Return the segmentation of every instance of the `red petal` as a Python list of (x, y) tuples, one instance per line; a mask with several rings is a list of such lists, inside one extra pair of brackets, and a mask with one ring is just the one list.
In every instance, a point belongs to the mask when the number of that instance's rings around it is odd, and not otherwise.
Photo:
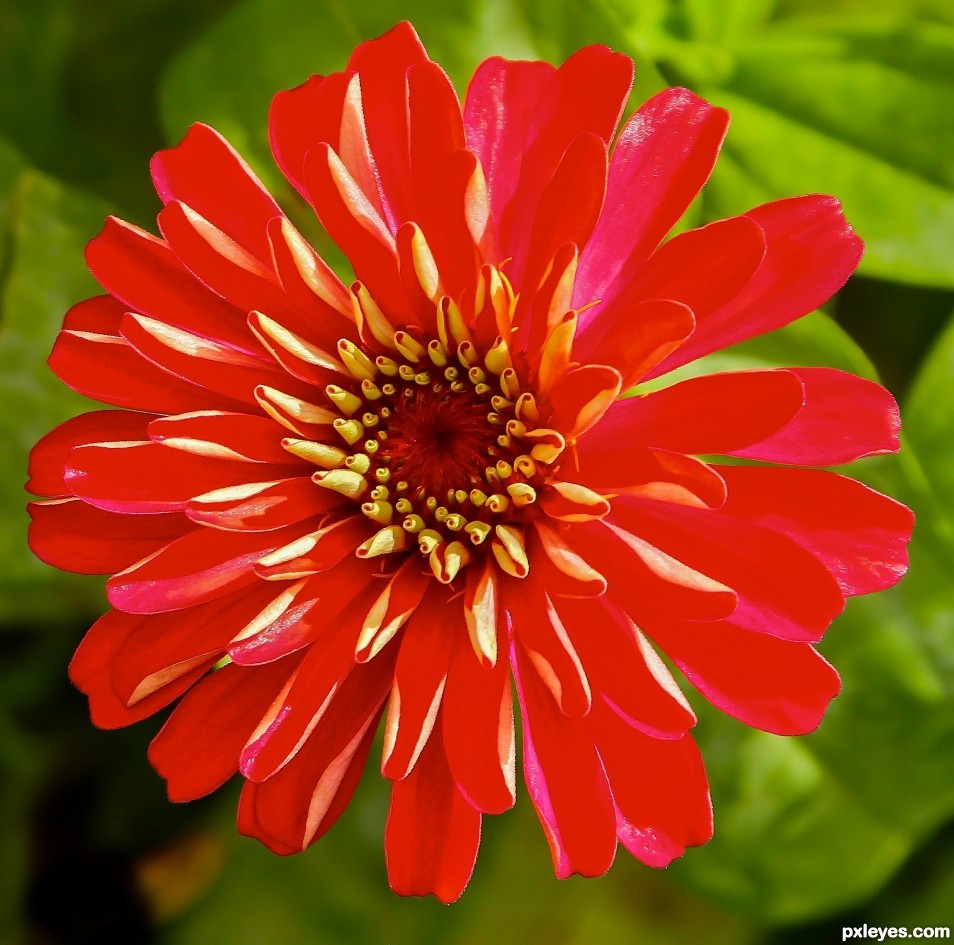
[(614, 368), (598, 364), (588, 364), (572, 368), (557, 381), (550, 393), (551, 412), (549, 422), (557, 429), (563, 431), (570, 437), (580, 436), (600, 421), (612, 406), (621, 389), (621, 377)]
[(612, 440), (607, 438), (588, 437), (579, 442), (577, 452), (580, 482), (601, 493), (634, 495), (691, 505), (718, 508), (725, 502), (726, 486), (720, 475), (704, 462), (681, 453), (635, 446), (623, 439)]
[(500, 813), (513, 805), (515, 797), (515, 749), (512, 698), (507, 661), (501, 657), (493, 666), (480, 660), (466, 636), (459, 636), (455, 639), (448, 680), (443, 697), (443, 721), (444, 747), (452, 776), (459, 790), (472, 806), (485, 813)]
[(241, 834), (256, 837), (278, 854), (298, 853), (321, 837), (334, 823), (346, 807), (358, 783), (374, 738), (392, 668), (391, 660), (384, 658), (368, 666), (355, 669), (344, 682), (328, 708), (322, 722), (308, 738), (303, 747), (287, 765), (262, 783), (246, 782), (241, 795), (238, 814), (238, 829)]
[(623, 391), (639, 382), (655, 366), (690, 336), (696, 324), (692, 310), (685, 305), (669, 299), (655, 299), (648, 301), (638, 301), (634, 305), (622, 304), (598, 313), (587, 325), (594, 325), (591, 330), (578, 331), (574, 343), (574, 358), (584, 362), (596, 362), (612, 366), (621, 373)]
[(115, 691), (123, 699), (133, 704), (188, 670), (193, 664), (215, 662), (225, 655), (226, 644), (233, 634), (279, 594), (277, 588), (260, 584), (204, 605), (166, 614), (151, 614), (146, 616), (112, 658), (112, 680)]
[(593, 236), (583, 252), (573, 302), (578, 307), (598, 298), (607, 304), (632, 277), (632, 273), (641, 266), (688, 207), (712, 171), (728, 124), (728, 114), (693, 95), (689, 90), (676, 88), (663, 90), (639, 108), (621, 132), (611, 159), (605, 208)]
[(614, 858), (616, 843), (613, 798), (585, 719), (570, 719), (561, 713), (534, 670), (526, 653), (515, 642), (511, 659), (523, 719), (523, 761), (526, 784), (549, 843), (557, 877), (562, 879), (576, 873), (586, 876), (599, 876), (607, 871)]
[(750, 467), (719, 467), (729, 488), (727, 501), (722, 510), (726, 514), (746, 519), (787, 535), (819, 558), (827, 567), (846, 595), (870, 593), (892, 586), (905, 574), (908, 564), (907, 547), (914, 521), (911, 511), (899, 503), (853, 480), (823, 470)]
[(165, 372), (144, 358), (124, 339), (108, 334), (79, 333), (71, 330), (64, 330), (59, 333), (48, 363), (52, 371), (68, 386), (87, 397), (118, 407), (172, 414), (190, 411), (199, 408), (233, 410), (241, 405), (228, 398), (212, 393)]
[(835, 581), (821, 562), (790, 539), (766, 528), (724, 515), (720, 512), (646, 500), (624, 497), (614, 501), (612, 517), (619, 525), (690, 566), (732, 588), (740, 597), (732, 618), (739, 626), (796, 641), (817, 641), (844, 606), (844, 599)]
[(459, 102), (452, 84), (443, 69), (434, 62), (423, 62), (407, 69), (407, 104), (410, 170), (413, 187), (413, 212), (411, 216), (422, 228), (432, 246), (438, 246), (440, 241), (434, 238), (441, 230), (441, 218), (445, 209), (443, 195), (435, 184), (445, 176), (447, 163), (454, 153), (464, 148), (464, 131)]
[(166, 546), (154, 555), (128, 570), (117, 574), (107, 582), (107, 594), (112, 605), (128, 613), (158, 613), (176, 610), (215, 600), (258, 580), (254, 570), (255, 561), (278, 543), (302, 532), (287, 528), (284, 533), (237, 533), (201, 528)]
[(776, 433), (746, 448), (734, 450), (735, 455), (775, 462), (805, 465), (834, 465), (853, 461), (863, 456), (895, 452), (899, 449), (900, 418), (896, 402), (888, 391), (875, 382), (833, 369), (823, 368), (795, 368), (790, 371), (802, 382), (805, 392), (805, 405), (790, 422)]
[(151, 168), (154, 185), (164, 203), (176, 200), (187, 204), (267, 265), (271, 257), (265, 228), (272, 218), (284, 214), (244, 160), (220, 134), (206, 125), (197, 123), (191, 126), (185, 137), (176, 147), (158, 152), (152, 159)]
[(69, 676), (74, 685), (89, 697), (91, 719), (97, 727), (108, 729), (123, 727), (146, 718), (167, 705), (180, 695), (205, 673), (215, 661), (214, 657), (174, 678), (166, 685), (154, 691), (130, 707), (126, 698), (121, 698), (114, 689), (112, 677), (113, 663), (116, 654), (148, 618), (128, 615), (111, 609), (93, 625), (81, 642), (69, 666)]
[[(250, 739), (242, 753), (241, 772), (249, 780), (259, 782), (266, 781), (290, 762), (298, 753), (334, 703), (338, 703), (337, 711), (349, 715), (372, 704), (376, 706), (383, 696), (372, 693), (374, 698), (362, 693), (360, 680), (374, 677), (375, 662), (354, 670), (354, 650), (362, 616), (356, 608), (351, 608), (343, 620), (335, 620), (337, 614), (324, 621), (313, 641), (291, 686)], [(350, 736), (358, 729), (352, 727)]]
[(110, 574), (126, 568), (191, 530), (193, 526), (179, 514), (139, 516), (116, 514), (95, 508), (76, 498), (66, 498), (43, 502), (34, 502), (27, 505), (32, 519), (29, 534), (30, 547), (40, 559), (57, 568), (81, 574)]
[(552, 75), (537, 101), (527, 134), (526, 147), (515, 197), (501, 222), (500, 247), (503, 256), (513, 256), (513, 271), (507, 272), (518, 291), (525, 287), (523, 280), (528, 262), (527, 249), (540, 198), (572, 141), (582, 134), (592, 133), (608, 144), (614, 132), (632, 83), (633, 65), (630, 59), (603, 46), (588, 46), (575, 53)]
[(766, 240), (766, 257), (748, 284), (735, 298), (705, 317), (698, 317), (696, 331), (691, 338), (653, 371), (651, 376), (658, 376), (711, 352), (781, 327), (819, 307), (841, 287), (858, 264), (862, 251), (862, 244), (843, 217), (840, 203), (832, 197), (813, 195), (782, 200), (755, 208), (746, 214), (761, 226)]
[(305, 199), (309, 197), (304, 182), (304, 167), (307, 153), (315, 143), (326, 142), (333, 147), (339, 146), (342, 111), (349, 80), (347, 74), (337, 73), (326, 77), (315, 75), (296, 88), (279, 92), (273, 97), (269, 113), (269, 136), (272, 151), (279, 166), (288, 179)]
[(584, 716), (590, 711), (591, 695), (589, 682), (579, 656), (553, 604), (535, 578), (537, 569), (533, 568), (525, 581), (507, 583), (504, 601), (511, 618), (511, 629), (513, 636), (521, 644), (521, 652), (550, 693), (563, 714), (574, 718)]
[(705, 772), (700, 754), (691, 736), (668, 740), (655, 739), (627, 726), (620, 717), (603, 705), (594, 709), (590, 722), (606, 772), (612, 786), (617, 812), (617, 833), (620, 841), (633, 856), (650, 866), (663, 867), (682, 854), (686, 847), (704, 844), (712, 837), (712, 812)]
[(395, 243), (383, 220), (333, 151), (326, 144), (317, 144), (308, 153), (305, 168), (305, 180), (312, 203), (323, 226), (352, 263), (357, 278), (367, 286), (381, 307), (392, 319), (406, 312), (407, 304), (397, 269)]
[(208, 457), (175, 449), (160, 443), (148, 441), (93, 444), (76, 447), (68, 454), (65, 481), (73, 493), (93, 505), (111, 511), (132, 513), (182, 511), (194, 496), (227, 486), (237, 485), (260, 476), (277, 479), (300, 471), (300, 467), (252, 464)]
[(166, 323), (140, 315), (130, 314), (124, 317), (121, 330), (123, 336), (139, 354), (174, 377), (182, 379), (246, 407), (256, 405), (255, 386), (264, 385), (275, 387), (290, 395), (304, 399), (314, 395), (314, 389), (290, 376), (270, 359), (249, 355), (234, 348), (176, 328)]
[(148, 756), (151, 764), (166, 781), (169, 800), (176, 802), (190, 801), (211, 793), (236, 773), (242, 746), (285, 682), (293, 667), (283, 662), (252, 670), (234, 666), (226, 666), (192, 688), (172, 713), (149, 746)]
[(274, 266), (284, 291), (298, 316), (283, 326), (320, 347), (332, 343), (343, 336), (357, 341), (349, 293), (337, 276), (287, 219), (274, 219), (269, 226), (269, 238), (272, 249)]
[(405, 778), (414, 767), (424, 746), (431, 736), (447, 678), (451, 650), (455, 636), (468, 637), (461, 609), (448, 607), (446, 589), (437, 586), (427, 594), (406, 626), (401, 640), (385, 727), (382, 767), (382, 775), (393, 780)]
[(800, 735), (813, 731), (819, 724), (830, 701), (840, 691), (840, 680), (835, 670), (808, 644), (788, 641), (737, 627), (727, 620), (705, 626), (654, 615), (644, 622), (644, 628), (683, 672), (688, 680), (714, 705), (750, 726), (781, 735)]
[(195, 497), (188, 503), (186, 514), (191, 520), (220, 529), (242, 531), (270, 531), (313, 518), (331, 510), (340, 504), (340, 498), (328, 490), (317, 488), (310, 478), (294, 478), (270, 482), (254, 483), (217, 490)]
[[(606, 142), (596, 134), (586, 133), (580, 135), (571, 142), (540, 197), (530, 232), (523, 286), (514, 318), (514, 323), (529, 352), (536, 352), (545, 339), (548, 317), (548, 309), (533, 305), (538, 287), (544, 278), (557, 251), (566, 244), (581, 246), (585, 244), (598, 220), (603, 203), (606, 175), (607, 149)], [(545, 304), (549, 307), (550, 299), (544, 297)], [(568, 299), (564, 311), (571, 307)]]
[(247, 350), (256, 350), (256, 346), (245, 324), (245, 315), (202, 285), (179, 261), (166, 243), (149, 233), (114, 217), (108, 217), (102, 232), (87, 245), (86, 261), (100, 284), (131, 309), (202, 336), (213, 339)]
[(413, 217), (409, 157), (406, 74), (410, 66), (428, 61), (427, 53), (410, 23), (402, 22), (380, 37), (360, 45), (353, 52), (348, 64), (348, 71), (359, 73), (369, 142), (379, 174), (385, 203), (392, 213), (395, 226)]
[[(303, 469), (311, 469), (310, 465), (284, 449), (281, 442), (286, 432), (270, 418), (240, 413), (217, 411), (201, 411), (176, 416), (160, 418), (149, 424), (148, 438), (178, 450), (222, 459), (292, 466), (300, 464)], [(139, 439), (139, 437), (111, 437), (111, 439)]]
[(98, 295), (81, 301), (70, 307), (64, 317), (63, 329), (71, 331), (92, 333), (118, 336), (120, 322), (127, 309), (123, 303), (109, 295)]
[[(637, 620), (647, 608), (693, 620), (712, 620), (724, 618), (733, 612), (737, 605), (737, 597), (733, 590), (655, 548), (634, 534), (610, 526), (605, 522), (576, 524), (567, 538), (580, 554), (609, 579), (609, 595)], [(610, 515), (615, 515), (617, 499)]]
[[(649, 645), (639, 639), (639, 632), (622, 612), (606, 600), (582, 601), (561, 598), (555, 601), (555, 606), (579, 654), (594, 689), (627, 723), (654, 737), (669, 738), (681, 736), (695, 724), (695, 716), (667, 669)], [(601, 629), (598, 635), (592, 631), (597, 623)]]
[(655, 392), (625, 399), (613, 405), (583, 444), (589, 449), (603, 449), (620, 442), (686, 453), (700, 454), (739, 451), (770, 436), (794, 418), (806, 400), (799, 373), (788, 370), (754, 370), (714, 374), (691, 378)]
[(147, 438), (146, 429), (155, 415), (117, 410), (88, 412), (68, 420), (44, 436), (31, 451), (29, 462), (29, 473), (31, 478), (26, 487), (32, 494), (46, 496), (66, 496), (71, 494), (63, 479), (68, 454), (73, 447), (84, 444), (107, 441), (143, 440)]
[[(734, 299), (750, 280), (763, 261), (766, 253), (766, 236), (760, 225), (747, 215), (714, 222), (700, 228), (678, 234), (663, 244), (635, 274), (612, 305), (612, 310), (623, 309), (642, 300), (674, 300), (688, 306), (701, 320)], [(597, 327), (604, 310), (602, 305), (593, 309), (593, 328)]]
[(470, 879), (477, 856), (480, 837), (481, 815), (469, 805), (455, 785), (445, 757), (440, 737), (430, 739), (421, 754), (418, 764), (404, 780), (394, 782), (385, 835), (385, 847), (389, 882), (395, 892), (402, 895), (434, 895), (443, 902), (450, 903), (459, 898)]
[(263, 579), (282, 580), (320, 573), (334, 567), (354, 552), (360, 544), (374, 533), (369, 519), (359, 514), (355, 514), (311, 532), (301, 543), (293, 542), (287, 546), (280, 546), (257, 565), (256, 571)]
[[(179, 259), (199, 281), (244, 313), (254, 309), (268, 311), (276, 320), (287, 321), (290, 305), (272, 270), (188, 205), (176, 201), (167, 204), (157, 217), (162, 234)], [(267, 232), (263, 227), (262, 237), (268, 245)]]
[(468, 145), (478, 156), (483, 167), (490, 199), (493, 219), (497, 227), (517, 188), (527, 131), (534, 118), (540, 96), (556, 69), (546, 62), (512, 61), (494, 57), (481, 62), (468, 85), (464, 114)]

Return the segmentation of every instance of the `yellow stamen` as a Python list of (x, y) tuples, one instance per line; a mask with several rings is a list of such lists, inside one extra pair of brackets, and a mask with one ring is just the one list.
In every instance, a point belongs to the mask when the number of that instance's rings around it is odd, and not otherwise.
[(308, 461), (325, 469), (334, 469), (343, 466), (348, 455), (344, 450), (326, 444), (308, 440), (289, 438), (284, 438), (282, 442), (282, 447), (292, 454)]
[(329, 385), (325, 388), (325, 392), (329, 399), (333, 402), (340, 412), (349, 416), (353, 414), (362, 407), (364, 402), (361, 398), (350, 392), (343, 389), (336, 385)]
[(407, 534), (400, 526), (392, 525), (383, 528), (356, 549), (356, 555), (360, 558), (366, 559), (404, 550), (407, 546)]
[(316, 472), (312, 477), (313, 481), (324, 488), (328, 488), (346, 497), (354, 499), (359, 497), (370, 487), (364, 476), (357, 472), (349, 469), (333, 469), (335, 470)]

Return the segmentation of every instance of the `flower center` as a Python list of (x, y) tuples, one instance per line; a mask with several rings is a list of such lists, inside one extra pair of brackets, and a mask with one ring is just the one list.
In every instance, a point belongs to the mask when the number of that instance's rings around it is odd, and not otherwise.
[[(491, 555), (505, 572), (523, 578), (528, 572), (523, 527), (567, 442), (558, 431), (539, 426), (540, 415), (533, 393), (522, 391), (505, 339), (499, 336), (487, 344), (476, 341), (451, 300), (444, 298), (436, 305), (437, 337), (426, 339), (393, 327), (359, 284), (353, 295), (362, 346), (343, 338), (337, 344), (337, 366), (344, 369), (340, 382), (324, 389), (333, 410), (311, 404), (290, 405), (288, 397), (264, 406), (276, 415), (279, 406), (316, 431), (314, 439), (285, 439), (285, 448), (320, 467), (312, 481), (351, 500), (379, 529), (355, 550), (363, 558), (420, 550), (438, 580), (448, 584), (475, 555)], [(483, 293), (490, 324), (505, 324), (513, 300), (506, 281), (493, 272), (492, 290)], [(328, 356), (289, 334), (281, 343), (329, 367)]]

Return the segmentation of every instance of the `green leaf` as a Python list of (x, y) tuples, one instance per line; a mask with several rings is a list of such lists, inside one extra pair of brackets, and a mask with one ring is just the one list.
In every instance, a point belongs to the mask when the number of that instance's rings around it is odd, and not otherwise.
[(954, 318), (931, 349), (919, 372), (908, 397), (905, 414), (907, 435), (917, 450), (924, 470), (930, 480), (939, 504), (948, 510), (954, 510)]
[(712, 216), (730, 215), (783, 195), (814, 192), (833, 193), (844, 203), (846, 214), (868, 245), (860, 271), (881, 278), (931, 286), (954, 287), (954, 167), (948, 158), (954, 146), (954, 128), (945, 118), (954, 89), (954, 30), (945, 27), (819, 18), (809, 23), (778, 24), (737, 51), (734, 70), (721, 87), (704, 87), (702, 93), (731, 111), (733, 122), (719, 165), (706, 192), (706, 210)]
[(27, 516), (24, 508), (28, 497), (23, 491), (29, 450), (42, 435), (71, 416), (97, 406), (66, 389), (44, 364), (69, 304), (98, 290), (84, 263), (83, 246), (97, 232), (108, 209), (102, 202), (70, 189), (29, 168), (4, 145), (0, 146), (0, 391), (4, 408), (0, 416), (0, 436), (4, 444), (0, 461), (0, 622), (16, 618), (34, 621), (76, 610), (92, 612), (99, 607), (100, 592), (90, 579), (66, 577), (34, 558), (26, 547)]

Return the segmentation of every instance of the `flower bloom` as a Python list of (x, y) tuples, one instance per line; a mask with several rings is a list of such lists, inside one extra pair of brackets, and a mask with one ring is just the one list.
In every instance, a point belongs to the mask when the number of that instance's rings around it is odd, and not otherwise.
[(898, 409), (876, 383), (824, 367), (737, 371), (639, 387), (710, 352), (784, 325), (825, 303), (856, 267), (862, 248), (831, 196), (784, 199), (663, 241), (712, 171), (728, 116), (683, 88), (658, 93), (615, 134), (633, 77), (630, 60), (603, 47), (584, 48), (561, 66), (490, 58), (478, 67), (463, 103), (407, 23), (356, 49), (346, 70), (276, 95), (269, 118), (275, 160), (355, 270), (349, 290), (307, 243), (229, 143), (203, 124), (153, 160), (161, 239), (112, 217), (88, 247), (88, 265), (107, 293), (71, 308), (49, 363), (67, 385), (114, 408), (80, 415), (43, 438), (31, 457), (32, 547), (43, 560), (71, 571), (106, 574), (110, 609), (83, 639), (69, 670), (100, 727), (123, 727), (179, 700), (148, 753), (177, 802), (200, 797), (240, 772), (239, 830), (282, 854), (302, 851), (324, 833), (349, 803), (383, 716), (382, 774), (393, 782), (385, 842), (390, 883), (398, 893), (459, 897), (475, 865), (482, 814), (505, 811), (515, 799), (514, 684), (522, 721), (522, 771), (560, 876), (605, 873), (620, 842), (644, 863), (660, 867), (712, 835), (707, 779), (690, 734), (695, 716), (657, 651), (662, 651), (710, 702), (751, 726), (786, 735), (813, 730), (839, 687), (838, 674), (813, 648), (849, 595), (881, 590), (903, 575), (912, 520), (906, 507), (823, 467), (897, 449)]

